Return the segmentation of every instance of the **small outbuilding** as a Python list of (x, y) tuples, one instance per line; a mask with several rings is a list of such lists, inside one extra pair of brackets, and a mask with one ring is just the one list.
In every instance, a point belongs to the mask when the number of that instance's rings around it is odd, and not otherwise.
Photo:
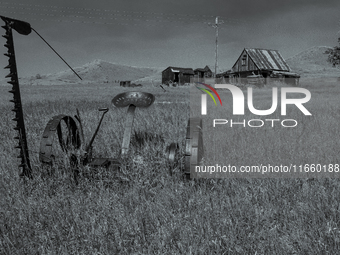
[(130, 87), (131, 85), (131, 81), (120, 81), (120, 86), (125, 87)]
[(188, 68), (174, 67), (169, 66), (169, 67), (162, 71), (162, 84), (168, 84), (166, 85), (173, 84), (183, 85), (186, 83), (190, 83), (190, 81), (194, 76), (194, 72), (192, 68)]
[(195, 78), (203, 79), (204, 78), (211, 78), (213, 76), (213, 72), (211, 70), (208, 66), (203, 67), (205, 68), (196, 68), (194, 71)]

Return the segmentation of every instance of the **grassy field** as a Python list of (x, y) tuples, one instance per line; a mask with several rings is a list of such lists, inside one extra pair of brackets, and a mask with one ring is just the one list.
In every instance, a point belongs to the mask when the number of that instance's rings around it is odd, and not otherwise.
[[(309, 102), (304, 104), (305, 108), (313, 115), (307, 117), (294, 105), (287, 105), (287, 115), (281, 115), (281, 89), (278, 83), (278, 106), (274, 114), (263, 116), (258, 116), (250, 112), (247, 105), (247, 90), (243, 89), (245, 97), (245, 115), (232, 115), (232, 105), (233, 99), (228, 89), (217, 89), (223, 102), (223, 107), (219, 105), (215, 106), (213, 100), (208, 96), (208, 114), (203, 116), (205, 145), (205, 165), (227, 165), (238, 166), (279, 165), (288, 166), (293, 165), (298, 166), (306, 164), (318, 164), (323, 165), (339, 163), (338, 158), (340, 151), (340, 129), (338, 124), (340, 119), (338, 95), (340, 91), (339, 86), (334, 79), (307, 79), (301, 81), (301, 86), (309, 90), (312, 96)], [(272, 89), (270, 85), (263, 88), (253, 89), (254, 108), (266, 110), (272, 106)], [(194, 88), (190, 96), (197, 99), (191, 99), (191, 116), (199, 116), (201, 108), (200, 96), (202, 92)], [(298, 126), (290, 128), (281, 126), (281, 121), (287, 119), (294, 119)], [(264, 125), (260, 127), (249, 127), (248, 120), (263, 120)], [(228, 119), (228, 124), (213, 126), (213, 119)], [(320, 173), (301, 175), (300, 177), (318, 177)], [(289, 93), (287, 98), (304, 97), (302, 94), (296, 95)], [(231, 125), (231, 120), (240, 123), (245, 123), (245, 127), (241, 124)], [(259, 121), (251, 122), (251, 125), (260, 125)], [(284, 125), (294, 125), (293, 121), (288, 121)], [(340, 174), (333, 172), (330, 177), (338, 176)], [(265, 119), (275, 119), (280, 121), (271, 122)], [(284, 175), (282, 177), (293, 177), (296, 175)], [(246, 177), (243, 173), (237, 177)], [(256, 177), (266, 177), (261, 174)]]
[[(135, 129), (164, 136), (164, 143), (149, 144), (141, 151), (134, 150), (123, 162), (121, 171), (103, 170), (92, 171), (86, 167), (81, 170), (78, 186), (71, 178), (68, 169), (57, 168), (53, 176), (47, 176), (38, 159), (39, 142), (45, 125), (52, 116), (62, 113), (73, 115), (78, 107), (84, 123), (85, 137), (90, 138), (100, 117), (97, 107), (110, 107), (94, 145), (95, 156), (112, 157), (118, 155), (123, 134), (123, 120), (127, 109), (115, 109), (110, 103), (113, 97), (124, 90), (106, 85), (104, 86), (79, 85), (67, 86), (22, 86), (21, 90), (34, 180), (27, 180), (18, 178), (18, 151), (14, 139), (12, 104), (8, 102), (11, 96), (7, 91), (9, 87), (0, 87), (0, 149), (3, 153), (0, 157), (0, 254), (255, 254), (336, 254), (340, 249), (340, 181), (335, 178), (266, 179), (246, 178), (184, 180), (179, 165), (170, 171), (162, 153), (168, 143), (178, 142), (182, 149), (189, 115), (189, 88), (170, 88), (164, 93), (161, 88), (144, 88), (140, 90), (154, 93), (157, 102), (148, 109), (136, 109)], [(214, 140), (224, 141), (214, 150), (206, 149), (205, 161), (212, 163), (248, 164), (261, 163), (285, 164), (292, 163), (338, 163), (340, 132), (336, 121), (340, 118), (338, 96), (339, 88), (335, 82), (325, 82), (307, 81), (302, 85), (312, 92), (312, 100), (306, 106), (314, 116), (306, 119), (297, 112), (290, 113), (299, 121), (299, 127), (288, 131), (276, 128), (252, 131), (248, 129), (227, 129), (228, 135), (218, 135), (203, 137), (207, 148), (214, 148)], [(270, 94), (266, 88), (256, 90), (256, 106), (270, 105)], [(204, 119), (204, 130), (209, 130), (210, 119)], [(248, 112), (245, 118), (253, 118)], [(174, 103), (170, 104), (159, 103), (164, 101)], [(217, 111), (216, 116), (223, 114)]]

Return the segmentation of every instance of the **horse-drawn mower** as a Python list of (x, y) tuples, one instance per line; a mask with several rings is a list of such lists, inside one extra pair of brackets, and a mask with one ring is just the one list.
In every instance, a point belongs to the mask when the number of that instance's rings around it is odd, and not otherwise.
[[(74, 168), (87, 165), (93, 167), (104, 167), (115, 166), (119, 167), (121, 163), (121, 158), (128, 154), (129, 150), (135, 112), (136, 108), (144, 110), (155, 102), (155, 98), (153, 94), (142, 92), (127, 92), (116, 95), (112, 100), (112, 104), (117, 108), (127, 107), (124, 133), (120, 152), (118, 158), (105, 158), (93, 157), (92, 145), (100, 127), (105, 114), (108, 112), (109, 108), (100, 108), (102, 116), (94, 133), (88, 144), (84, 145), (85, 137), (84, 139), (83, 125), (78, 111), (74, 117), (62, 114), (52, 117), (44, 129), (40, 145), (39, 158), (42, 164), (52, 166), (60, 159), (65, 159), (70, 166)], [(7, 82), (13, 86), (9, 92), (13, 94), (13, 99), (9, 101), (15, 103), (12, 111), (16, 114), (13, 119), (16, 123), (14, 129), (18, 132), (14, 139), (18, 140), (18, 144), (15, 148), (19, 149), (21, 162), (19, 166), (22, 170), (20, 176), (26, 176), (32, 179), (32, 168), (30, 163), (29, 152), (20, 92), (14, 48), (12, 31), (14, 30), (23, 35), (29, 35), (32, 30), (36, 32), (29, 23), (18, 20), (0, 16), (5, 23), (2, 27), (7, 32), (3, 36), (6, 40), (5, 46), (8, 51), (4, 55), (9, 58), (8, 64), (4, 69), (9, 69), (10, 73), (5, 77), (11, 80)], [(195, 165), (199, 164), (203, 156), (202, 121), (200, 118), (189, 118), (185, 140), (185, 154), (181, 155), (179, 147), (177, 143), (172, 143), (166, 148), (165, 157), (172, 166), (178, 161), (184, 159), (183, 173), (188, 177), (194, 169)]]

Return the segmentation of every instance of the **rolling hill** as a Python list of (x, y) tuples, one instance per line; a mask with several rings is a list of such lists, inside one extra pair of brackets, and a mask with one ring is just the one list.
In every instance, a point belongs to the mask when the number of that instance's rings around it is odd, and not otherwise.
[(71, 70), (67, 70), (62, 72), (51, 74), (42, 75), (37, 77), (24, 78), (20, 79), (22, 84), (41, 85), (50, 85), (70, 83), (117, 83), (123, 80), (129, 80), (133, 82), (150, 81), (148, 80), (154, 79), (161, 78), (161, 73), (162, 68), (157, 68), (137, 67), (117, 64), (108, 62), (101, 60), (94, 60), (94, 61), (87, 63), (84, 66), (73, 68), (82, 79), (81, 81)]
[[(82, 77), (82, 81), (70, 70), (63, 71), (58, 73), (42, 75), (38, 77), (36, 76), (20, 78), (20, 84), (35, 85), (54, 85), (71, 83), (86, 83), (84, 84), (93, 83), (114, 83), (118, 85), (121, 80), (129, 80), (135, 83), (147, 84), (154, 83), (156, 84), (161, 82), (161, 71), (165, 69), (161, 67), (150, 68), (130, 66), (107, 62), (102, 60), (95, 60), (82, 66), (73, 69)], [(328, 77), (340, 77), (340, 72), (339, 68), (335, 68), (327, 60), (328, 56), (327, 51), (332, 47), (322, 46), (316, 46), (305, 50), (285, 60), (290, 67), (292, 72), (295, 72), (301, 75), (301, 78)]]
[(332, 47), (322, 46), (316, 46), (311, 48), (310, 48), (299, 53), (292, 57), (286, 59), (287, 64), (290, 66), (292, 72), (296, 72), (300, 74), (302, 78), (305, 77), (340, 77), (340, 72), (339, 68), (332, 67), (332, 64), (327, 61), (328, 55), (326, 52)]

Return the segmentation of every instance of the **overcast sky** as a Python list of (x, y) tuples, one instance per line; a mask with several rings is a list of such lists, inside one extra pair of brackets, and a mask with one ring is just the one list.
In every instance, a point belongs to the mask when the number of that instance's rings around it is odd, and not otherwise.
[[(335, 46), (340, 35), (340, 0), (315, 1), (311, 0), (257, 0), (142, 0), (117, 0), (113, 1), (95, 0), (63, 0), (59, 1), (41, 0), (8, 0), (0, 3), (0, 15), (26, 21), (46, 39), (73, 68), (97, 59), (122, 64), (147, 67), (162, 67), (173, 66), (197, 68), (215, 64), (215, 29), (211, 26), (217, 15), (224, 24), (219, 25), (218, 57), (219, 71), (230, 69), (244, 48), (262, 48), (279, 50), (285, 59), (314, 46)], [(15, 32), (14, 38), (19, 77), (58, 72), (69, 68), (56, 56), (34, 32), (27, 36), (20, 35)], [(0, 60), (1, 67), (7, 65), (7, 57), (3, 56)], [(2, 45), (6, 40), (1, 37)], [(6, 73), (2, 69), (0, 74)], [(3, 52), (7, 51), (3, 46)]]

